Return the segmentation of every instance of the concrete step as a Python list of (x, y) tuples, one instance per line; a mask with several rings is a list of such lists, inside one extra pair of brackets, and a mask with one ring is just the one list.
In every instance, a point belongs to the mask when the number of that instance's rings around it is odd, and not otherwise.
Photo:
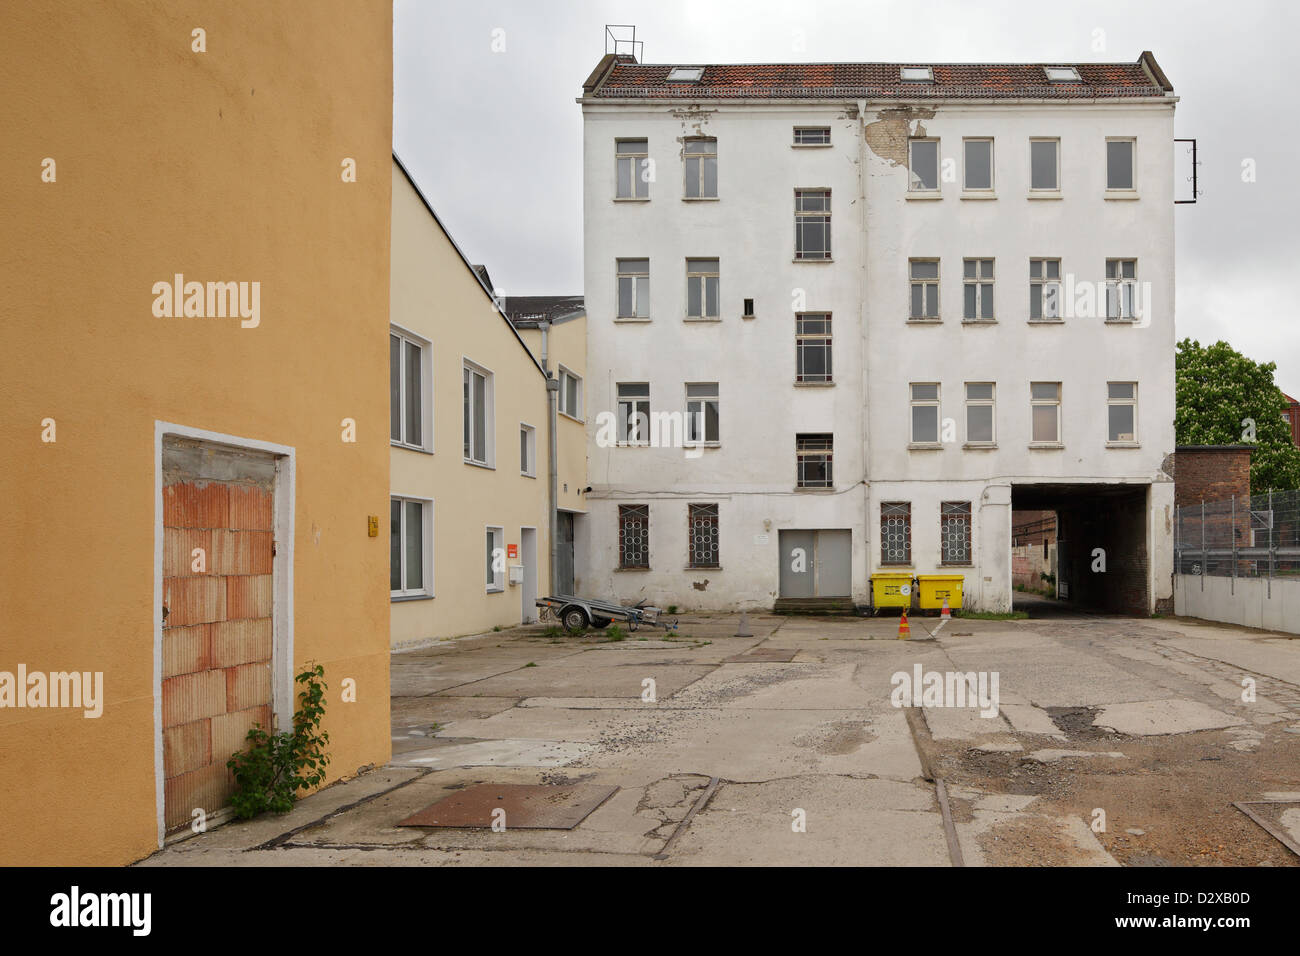
[(838, 615), (856, 615), (856, 608), (851, 598), (847, 597), (831, 598), (778, 598), (774, 605), (774, 614)]

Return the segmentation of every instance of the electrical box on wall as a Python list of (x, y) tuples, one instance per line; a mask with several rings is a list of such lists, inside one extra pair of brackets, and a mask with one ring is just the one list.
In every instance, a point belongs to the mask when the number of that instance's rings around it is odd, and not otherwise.
[(508, 576), (509, 584), (514, 585), (518, 585), (523, 583), (524, 575), (524, 567), (521, 565), (510, 565), (508, 568)]
[(379, 517), (371, 514), (368, 518), (368, 537), (378, 537), (379, 531)]

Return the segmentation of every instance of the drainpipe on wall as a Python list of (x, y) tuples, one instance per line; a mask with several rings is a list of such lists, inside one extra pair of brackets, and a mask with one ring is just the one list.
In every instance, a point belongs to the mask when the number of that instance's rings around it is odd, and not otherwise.
[(546, 377), (548, 434), (548, 512), (550, 557), (549, 564), (549, 595), (557, 594), (558, 534), (558, 517), (557, 504), (558, 500), (557, 405), (559, 382), (550, 370), (548, 356), (548, 334), (550, 322), (544, 321), (539, 324), (541, 332), (541, 364)]

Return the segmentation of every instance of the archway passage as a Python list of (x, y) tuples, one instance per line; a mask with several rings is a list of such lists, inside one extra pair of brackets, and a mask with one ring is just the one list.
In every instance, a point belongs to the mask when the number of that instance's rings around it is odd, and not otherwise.
[[(1013, 540), (1018, 526), (1022, 536), (1043, 543), (1042, 525), (1035, 536), (1029, 529), (1028, 513), (1054, 514), (1055, 569), (1051, 573), (1058, 598), (1077, 609), (1147, 616), (1151, 611), (1149, 580), (1149, 484), (1039, 483), (1020, 483), (1012, 486)], [(1037, 603), (1030, 600), (1022, 602), (1027, 606)]]

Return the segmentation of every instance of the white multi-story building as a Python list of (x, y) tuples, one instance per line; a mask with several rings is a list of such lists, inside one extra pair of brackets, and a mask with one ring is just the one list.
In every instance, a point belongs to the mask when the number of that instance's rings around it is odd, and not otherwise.
[(770, 608), (780, 600), (867, 605), (875, 572), (960, 574), (967, 608), (1010, 608), (1012, 510), (1057, 512), (1062, 591), (1087, 604), (1144, 613), (1167, 605), (1171, 594), (1173, 484), (1162, 465), (1174, 448), (1173, 91), (1151, 54), (1132, 63), (1063, 65), (797, 64), (721, 66), (639, 64), (629, 55), (606, 55), (583, 87), (585, 291), (588, 315), (589, 538), (579, 592), (702, 608)]

